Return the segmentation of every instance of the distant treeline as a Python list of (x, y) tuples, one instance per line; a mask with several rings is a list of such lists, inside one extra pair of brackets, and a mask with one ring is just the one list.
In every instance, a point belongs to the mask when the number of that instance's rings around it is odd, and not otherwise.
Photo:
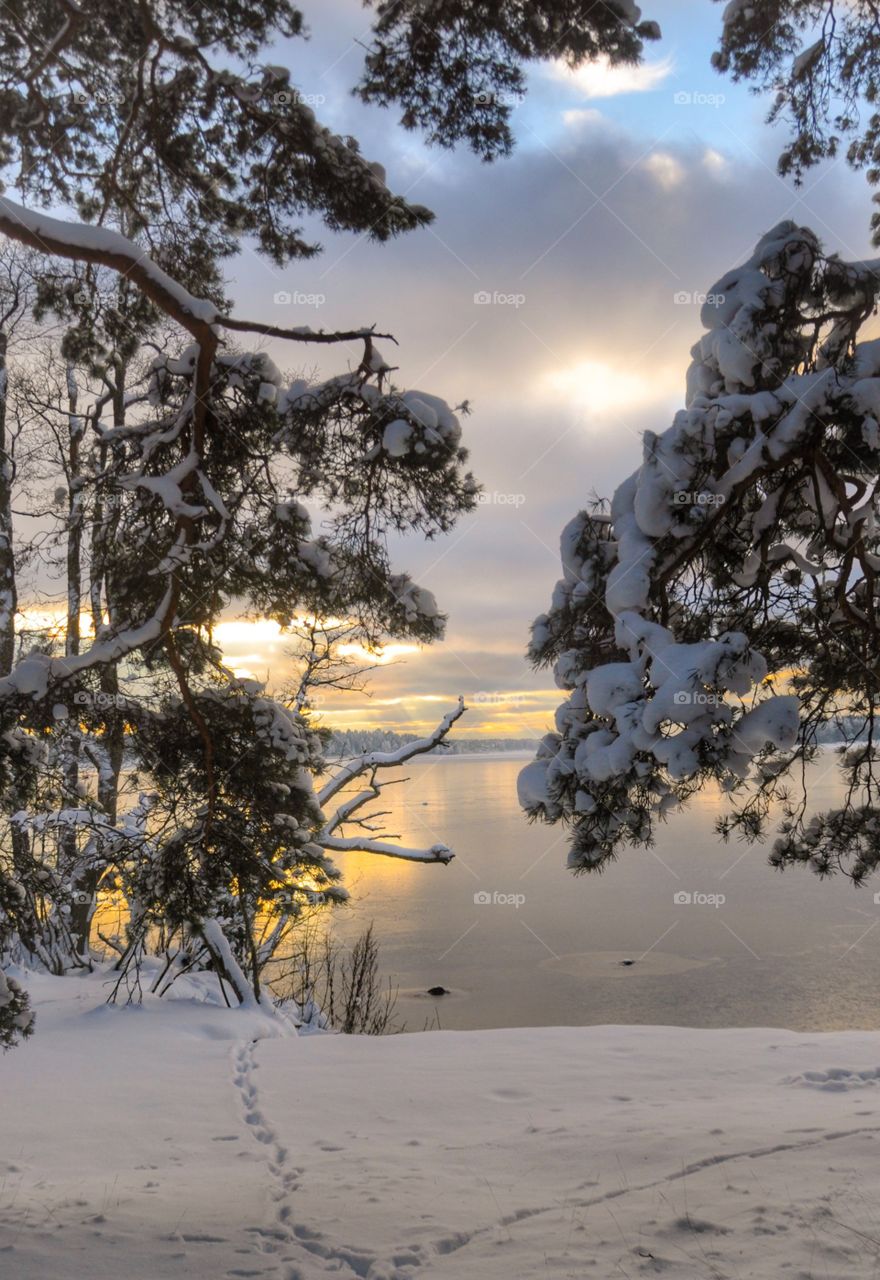
[[(419, 739), (419, 734), (401, 734), (388, 730), (375, 729), (371, 730), (345, 730), (332, 733), (326, 754), (331, 758), (344, 758), (374, 751), (392, 752)], [(537, 743), (535, 739), (527, 738), (522, 739), (481, 737), (477, 738), (461, 738), (443, 743), (429, 754), (466, 754), (529, 750), (535, 750)]]
[[(391, 752), (417, 740), (420, 735), (399, 733), (382, 729), (334, 731), (326, 749), (329, 759), (346, 758), (374, 751)], [(429, 754), (475, 754), (513, 751), (536, 750), (538, 740), (529, 738), (470, 737), (447, 740)], [(841, 716), (817, 728), (816, 739), (821, 744), (839, 744), (860, 736), (863, 729), (863, 722), (855, 717)]]
[(864, 717), (840, 716), (817, 728), (816, 739), (820, 744), (842, 744), (864, 736), (865, 730)]

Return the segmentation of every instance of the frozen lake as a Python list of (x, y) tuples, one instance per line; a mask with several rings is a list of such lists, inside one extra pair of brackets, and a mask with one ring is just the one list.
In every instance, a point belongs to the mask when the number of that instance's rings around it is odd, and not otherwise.
[[(515, 777), (528, 756), (426, 756), (407, 765), (408, 784), (390, 788), (382, 798), (393, 811), (388, 826), (408, 844), (449, 843), (458, 855), (448, 867), (416, 865), (369, 855), (337, 855), (354, 902), (335, 914), (334, 931), (348, 941), (373, 920), (381, 947), (381, 967), (400, 988), (398, 1012), (410, 1030), (419, 1030), (437, 1014), (443, 1028), (613, 1023), (788, 1027), (796, 1030), (880, 1027), (880, 907), (873, 902), (880, 880), (857, 891), (843, 878), (822, 883), (808, 871), (776, 872), (767, 865), (768, 846), (721, 843), (712, 828), (720, 800), (707, 793), (661, 828), (654, 850), (629, 850), (602, 875), (574, 877), (565, 867), (565, 829), (527, 823), (516, 804)], [(811, 795), (818, 808), (834, 802), (837, 789), (834, 756), (828, 750), (812, 770)], [(434, 1001), (420, 993), (439, 984), (453, 993)], [(692, 902), (676, 902), (675, 894), (690, 894)]]

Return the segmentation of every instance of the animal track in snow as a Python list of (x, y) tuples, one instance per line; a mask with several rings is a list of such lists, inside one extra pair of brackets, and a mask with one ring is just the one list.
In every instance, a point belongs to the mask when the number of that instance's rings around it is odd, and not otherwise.
[(785, 1078), (782, 1083), (814, 1088), (829, 1092), (842, 1092), (880, 1085), (880, 1067), (858, 1070), (840, 1068), (832, 1068), (826, 1071), (807, 1071), (802, 1074)]
[[(239, 1043), (233, 1054), (233, 1082), (240, 1098), (243, 1120), (250, 1134), (262, 1145), (272, 1182), (268, 1197), (276, 1208), (269, 1224), (247, 1228), (262, 1261), (270, 1270), (252, 1270), (242, 1267), (226, 1273), (231, 1276), (263, 1275), (274, 1276), (276, 1280), (312, 1280), (318, 1274), (365, 1280), (377, 1260), (374, 1256), (354, 1248), (334, 1245), (326, 1241), (319, 1232), (295, 1223), (291, 1198), (298, 1187), (301, 1168), (288, 1166), (288, 1152), (261, 1106), (255, 1076), (258, 1066), (255, 1059), (257, 1041)], [(288, 1254), (296, 1250), (302, 1258), (302, 1266)]]

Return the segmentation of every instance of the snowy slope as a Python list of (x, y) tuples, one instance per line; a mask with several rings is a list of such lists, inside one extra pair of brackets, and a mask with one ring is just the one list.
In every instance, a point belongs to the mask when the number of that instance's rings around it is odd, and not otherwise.
[(379, 1039), (322, 1036), (286, 1037), (262, 1016), (180, 1001), (104, 1010), (96, 979), (31, 981), (38, 1012), (38, 1035), (0, 1061), (0, 1276), (19, 1280), (255, 1276), (286, 1280), (358, 1276), (376, 1280), (529, 1280), (533, 1277), (638, 1276), (840, 1280), (877, 1275), (880, 1256), (880, 1034), (602, 1027), (421, 1034)]

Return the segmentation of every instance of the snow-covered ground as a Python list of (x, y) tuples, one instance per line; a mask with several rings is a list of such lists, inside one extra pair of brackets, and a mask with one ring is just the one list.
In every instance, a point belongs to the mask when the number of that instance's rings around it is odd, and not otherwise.
[(35, 1037), (0, 1060), (0, 1275), (18, 1280), (160, 1280), (165, 1277), (267, 1277), (284, 1280), (331, 1276), (391, 1280), (529, 1280), (533, 1277), (638, 1276), (834, 1280), (880, 1274), (880, 1033), (797, 1034), (783, 1031), (605, 1027), (430, 1033), (385, 1038), (287, 1037), (264, 1016), (180, 1000), (125, 1008), (103, 1008), (99, 979), (30, 980), (39, 1019)]

